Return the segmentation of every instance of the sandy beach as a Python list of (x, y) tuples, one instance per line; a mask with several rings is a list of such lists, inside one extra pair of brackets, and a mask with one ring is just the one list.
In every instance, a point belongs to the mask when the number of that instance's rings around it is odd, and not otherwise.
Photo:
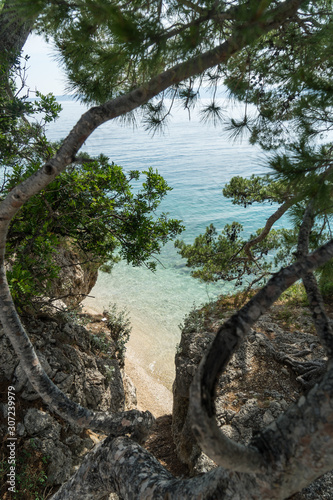
[(126, 352), (125, 371), (133, 382), (137, 390), (138, 408), (140, 410), (148, 410), (157, 418), (166, 414), (172, 414), (172, 393), (166, 387), (156, 380), (138, 363), (135, 351), (130, 347), (128, 347)]
[[(127, 345), (125, 361), (125, 372), (131, 379), (137, 390), (138, 410), (148, 410), (157, 418), (164, 415), (172, 413), (172, 392), (164, 385), (159, 381), (157, 372), (155, 378), (149, 366), (145, 366), (145, 360), (137, 350), (140, 350), (141, 341), (140, 328), (136, 327), (134, 319), (132, 326), (131, 338)], [(83, 308), (82, 312), (94, 316), (100, 316), (104, 310), (96, 305), (96, 301), (93, 305), (91, 301), (86, 299), (83, 303)]]

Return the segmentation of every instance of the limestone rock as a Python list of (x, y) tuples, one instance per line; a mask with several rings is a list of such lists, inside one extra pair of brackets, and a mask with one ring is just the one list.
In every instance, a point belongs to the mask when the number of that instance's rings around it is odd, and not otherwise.
[[(38, 346), (37, 353), (43, 367), (54, 383), (73, 400), (84, 406), (94, 410), (116, 412), (125, 410), (125, 395), (122, 378), (122, 374), (115, 356), (115, 348), (111, 340), (108, 344), (108, 352), (102, 352), (97, 348), (92, 333), (86, 328), (73, 322), (69, 316), (63, 316), (61, 322), (46, 318), (42, 320), (31, 317), (25, 319), (25, 326), (34, 345)], [(16, 435), (19, 441), (17, 446), (21, 448), (27, 445), (27, 453), (32, 455), (34, 449), (43, 459), (43, 469), (47, 473), (47, 485), (60, 485), (70, 477), (82, 461), (83, 457), (103, 436), (70, 424), (48, 410), (32, 387), (7, 338), (0, 328), (0, 381), (3, 386), (15, 385), (17, 410), (16, 417)], [(0, 439), (5, 437), (7, 432), (7, 404), (0, 404)], [(132, 401), (136, 390), (131, 387)], [(31, 400), (32, 406), (28, 408)]]
[(47, 484), (51, 485), (60, 485), (66, 481), (71, 477), (73, 467), (72, 454), (71, 450), (60, 441), (55, 442), (53, 439), (49, 438), (42, 439), (38, 438), (34, 438), (34, 445), (46, 458), (48, 462), (47, 471)]
[(26, 413), (24, 419), (24, 424), (26, 432), (30, 435), (33, 436), (39, 435), (39, 437), (46, 437), (55, 441), (59, 441), (60, 435), (61, 427), (59, 423), (47, 413), (43, 411), (39, 410), (35, 408), (30, 408)]
[[(232, 439), (247, 444), (255, 433), (268, 425), (293, 402), (297, 400), (303, 389), (296, 370), (298, 363), (323, 360), (325, 354), (315, 334), (295, 329), (291, 333), (274, 322), (270, 315), (266, 314), (261, 318), (233, 356), (217, 384), (217, 396), (215, 402), (216, 418), (222, 432)], [(176, 357), (176, 376), (173, 388), (173, 437), (179, 458), (188, 465), (193, 475), (215, 468), (214, 463), (202, 453), (195, 440), (188, 415), (189, 389), (194, 374), (199, 362), (206, 351), (222, 321), (218, 319), (210, 322), (215, 328), (207, 329), (207, 322), (200, 320), (200, 315), (194, 312), (187, 319), (182, 330), (181, 339)], [(314, 491), (322, 491), (321, 486), (315, 487), (316, 481), (303, 496), (298, 496), (297, 500), (316, 499)], [(332, 475), (325, 475), (325, 479), (317, 480), (327, 485), (332, 483)], [(291, 363), (283, 362), (287, 359), (294, 361), (295, 371)], [(329, 494), (333, 492), (332, 487)]]
[(134, 409), (137, 407), (137, 396), (136, 389), (130, 377), (122, 370), (122, 375), (124, 387), (125, 395), (125, 410), (129, 410)]
[(87, 257), (79, 254), (70, 249), (69, 245), (57, 247), (57, 251), (54, 255), (53, 260), (60, 268), (59, 276), (53, 282), (49, 296), (60, 298), (67, 306), (76, 307), (90, 292), (97, 280), (99, 263), (82, 263), (87, 261)]

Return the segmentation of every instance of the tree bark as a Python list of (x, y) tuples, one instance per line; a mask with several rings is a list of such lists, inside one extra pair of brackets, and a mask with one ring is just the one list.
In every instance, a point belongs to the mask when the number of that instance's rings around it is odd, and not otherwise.
[[(0, 13), (0, 65), (6, 65), (6, 74), (20, 53), (33, 27), (34, 19), (30, 18), (23, 19), (17, 12), (15, 4), (12, 0), (6, 0), (4, 5)], [(0, 82), (3, 77), (1, 74)]]
[(86, 456), (78, 472), (53, 496), (51, 500), (61, 500), (102, 499), (107, 494), (115, 492), (123, 499), (134, 499), (139, 500), (168, 498), (174, 500), (214, 499), (233, 500), (238, 498), (270, 500), (287, 498), (305, 487), (318, 477), (333, 468), (333, 409), (327, 402), (333, 395), (333, 369), (331, 368), (319, 386), (312, 390), (306, 397), (302, 396), (298, 403), (289, 408), (285, 414), (258, 435), (252, 442), (252, 447), (262, 454), (264, 465), (256, 474), (235, 472), (219, 467), (209, 473), (190, 479), (175, 479), (156, 459), (140, 446), (127, 438), (107, 439)]
[(280, 219), (285, 212), (291, 207), (295, 200), (293, 197), (292, 199), (285, 201), (267, 220), (265, 226), (262, 231), (257, 237), (250, 240), (246, 243), (243, 249), (246, 254), (251, 260), (255, 260), (251, 252), (250, 248), (264, 240), (267, 235), (269, 234), (270, 230), (276, 221)]

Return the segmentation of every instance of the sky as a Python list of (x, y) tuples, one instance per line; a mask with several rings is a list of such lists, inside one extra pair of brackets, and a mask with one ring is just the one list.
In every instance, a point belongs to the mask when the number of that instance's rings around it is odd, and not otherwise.
[(29, 36), (23, 50), (23, 55), (29, 54), (30, 58), (27, 64), (27, 83), (31, 90), (33, 91), (37, 89), (44, 94), (51, 92), (55, 95), (61, 95), (66, 94), (66, 83), (63, 70), (61, 68), (55, 57), (56, 53), (55, 49), (51, 44), (47, 44), (42, 37), (34, 34)]
[[(39, 90), (42, 94), (52, 93), (57, 96), (70, 94), (67, 88), (65, 73), (57, 60), (55, 47), (50, 43), (46, 43), (43, 37), (33, 33), (29, 37), (23, 49), (23, 56), (27, 54), (30, 58), (27, 64), (27, 84), (31, 91)], [(33, 98), (33, 91), (29, 96)], [(202, 89), (202, 96), (205, 97)]]

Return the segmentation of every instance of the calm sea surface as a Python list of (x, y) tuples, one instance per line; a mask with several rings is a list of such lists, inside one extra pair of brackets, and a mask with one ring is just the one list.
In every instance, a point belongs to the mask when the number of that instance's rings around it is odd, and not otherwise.
[[(235, 175), (248, 176), (265, 172), (265, 158), (259, 149), (247, 144), (246, 140), (240, 144), (230, 141), (222, 129), (200, 123), (197, 115), (192, 113), (190, 122), (187, 112), (177, 108), (164, 135), (151, 136), (140, 127), (134, 129), (116, 122), (106, 123), (93, 133), (82, 148), (92, 155), (104, 154), (126, 170), (154, 168), (164, 177), (173, 189), (162, 203), (162, 210), (169, 213), (171, 217), (182, 219), (186, 229), (182, 238), (189, 243), (212, 222), (220, 230), (225, 224), (236, 220), (243, 224), (248, 235), (263, 226), (266, 220), (276, 208), (269, 205), (255, 206), (245, 209), (233, 204), (222, 196), (222, 187)], [(95, 299), (87, 299), (87, 304), (98, 311), (115, 302), (122, 308), (126, 306), (133, 324), (133, 331), (129, 345), (135, 350), (138, 362), (155, 378), (170, 389), (174, 376), (174, 352), (181, 335), (178, 326), (191, 308), (213, 299), (219, 294), (231, 291), (231, 284), (205, 285), (191, 277), (189, 270), (174, 248), (170, 242), (159, 256), (160, 263), (155, 274), (144, 268), (134, 268), (121, 262), (115, 266), (111, 275), (101, 273), (91, 294)], [(57, 140), (65, 137), (86, 108), (74, 101), (61, 101), (63, 110), (57, 122), (48, 128), (49, 139)], [(236, 111), (229, 105), (230, 114)]]

